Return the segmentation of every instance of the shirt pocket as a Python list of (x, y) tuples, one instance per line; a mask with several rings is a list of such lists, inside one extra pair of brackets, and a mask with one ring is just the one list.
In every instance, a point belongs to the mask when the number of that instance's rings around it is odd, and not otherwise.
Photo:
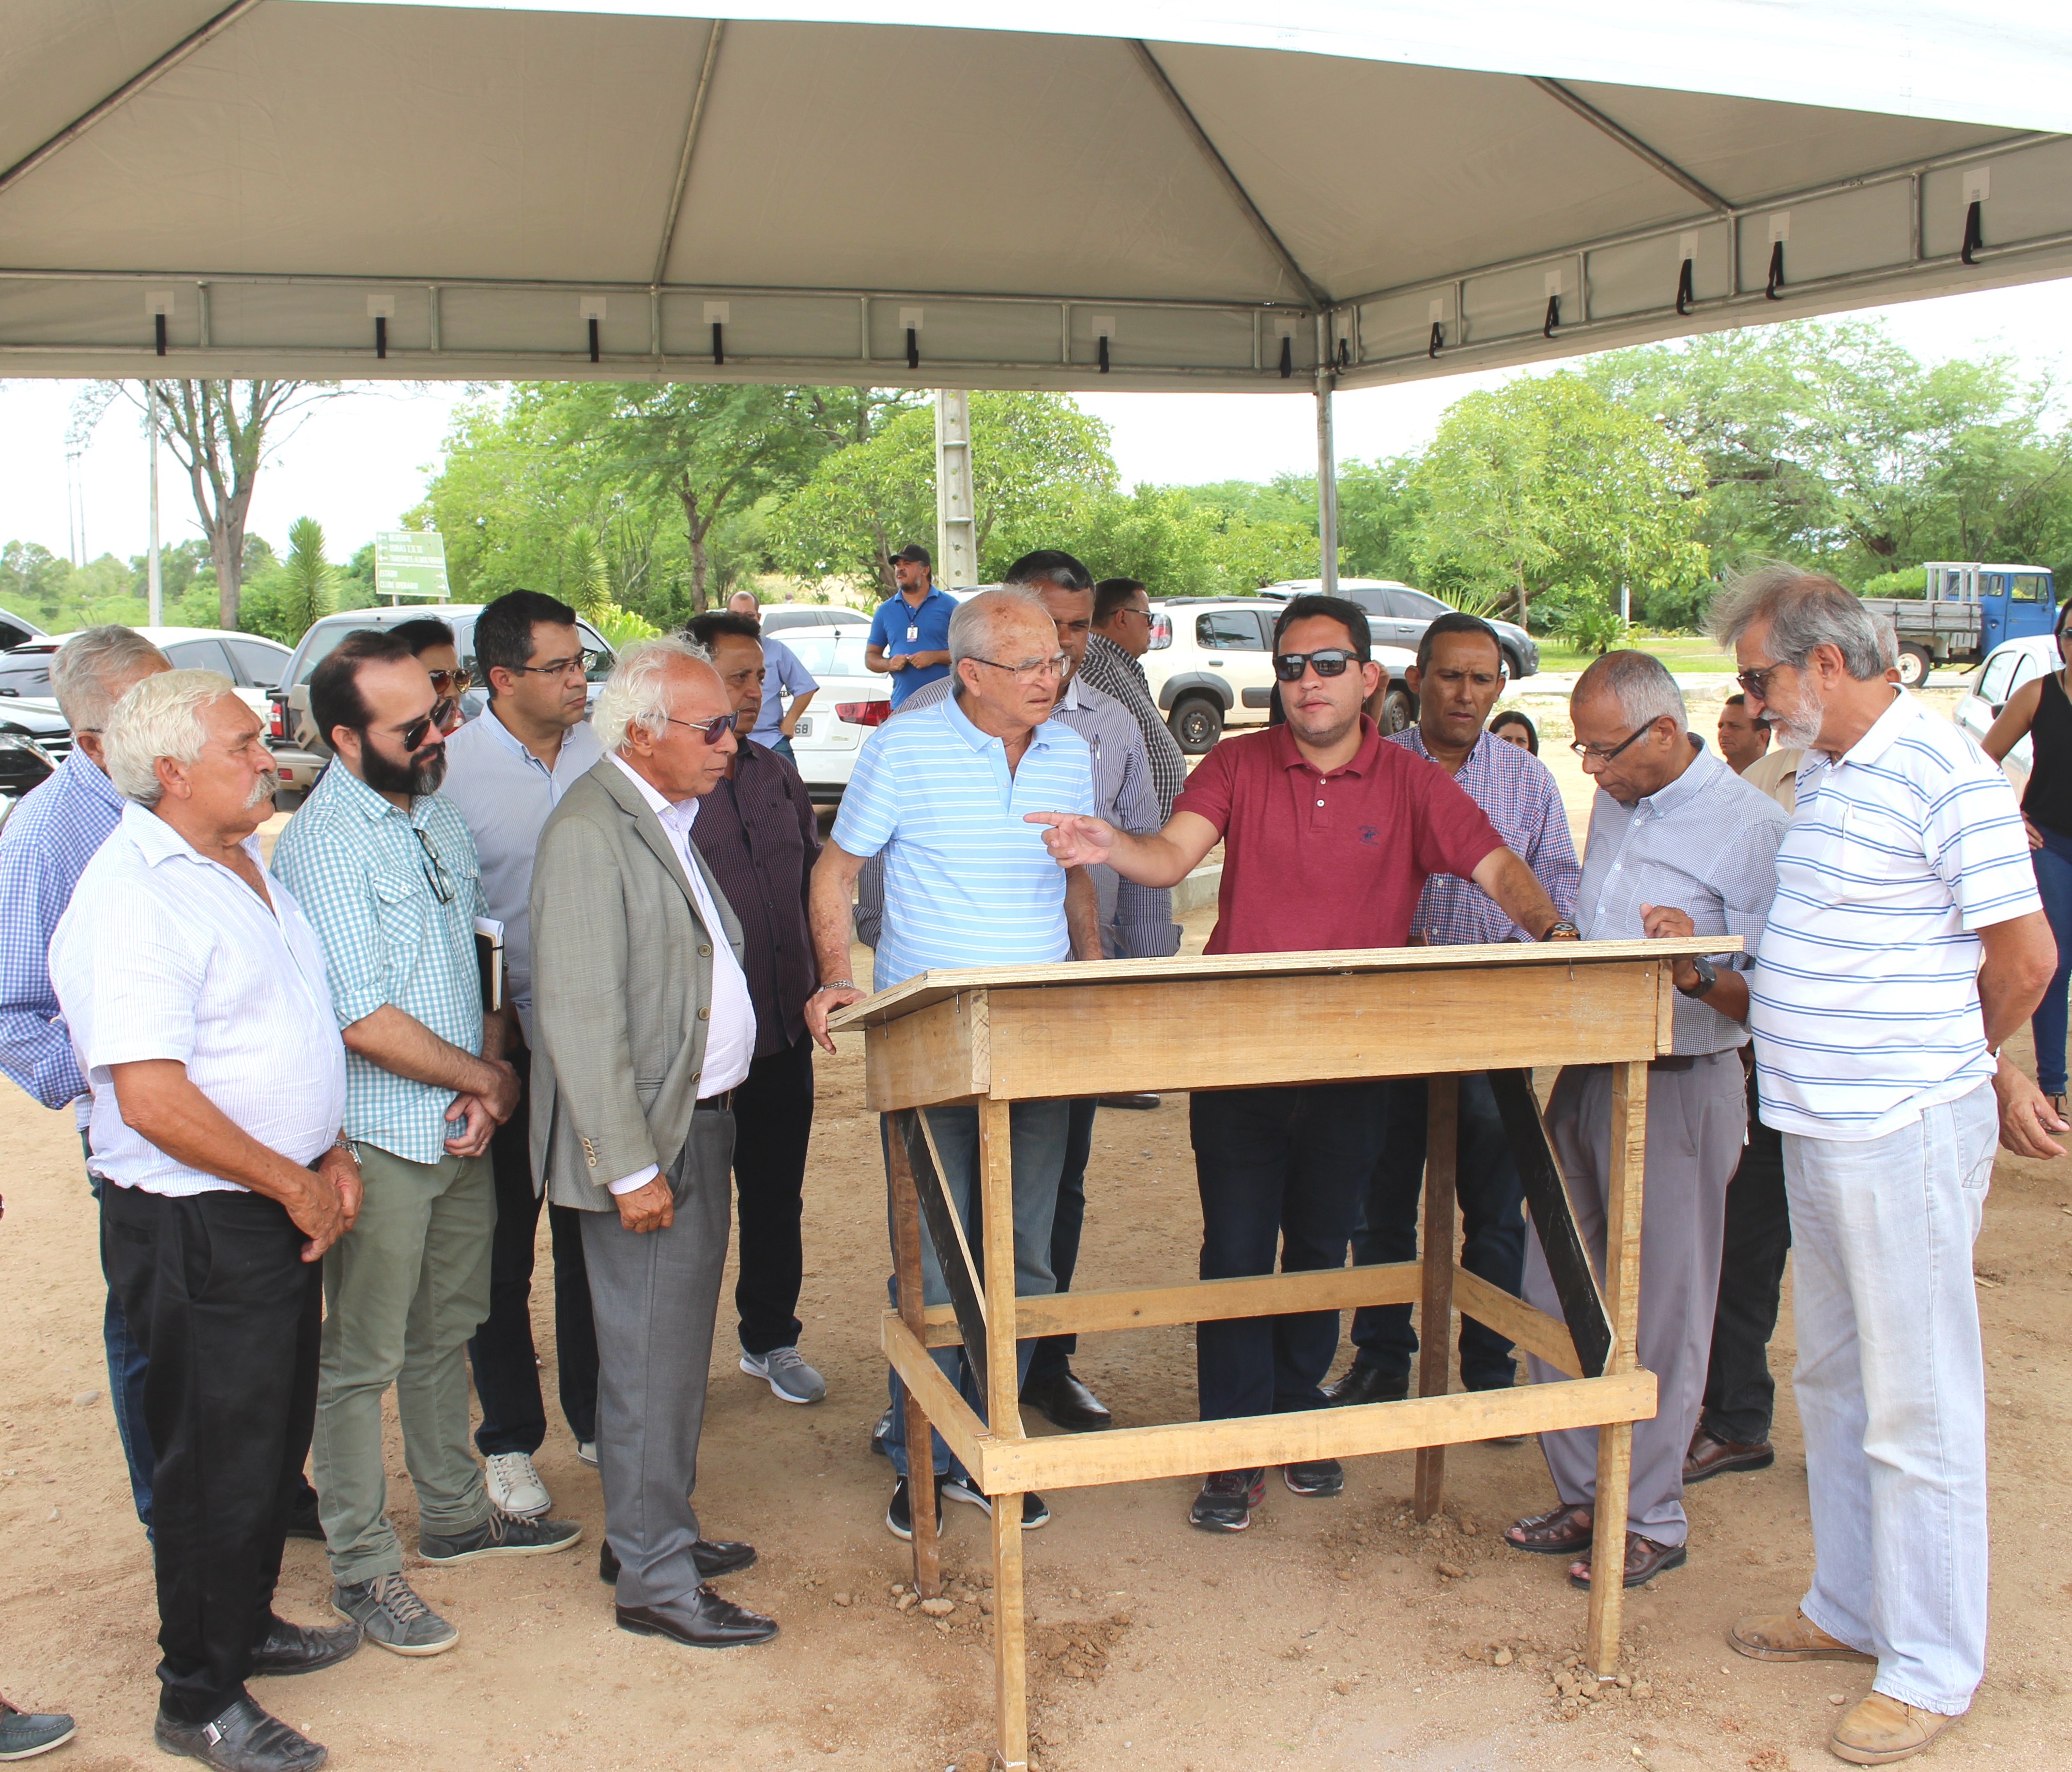
[(399, 989), (414, 968), (425, 945), (430, 910), (435, 902), (430, 886), (422, 876), (376, 873), (370, 882), (377, 904), (377, 923), (391, 976), (390, 991)]

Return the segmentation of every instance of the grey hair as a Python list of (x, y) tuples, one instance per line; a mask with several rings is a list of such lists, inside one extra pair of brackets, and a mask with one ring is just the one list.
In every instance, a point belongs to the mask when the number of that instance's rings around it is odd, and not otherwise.
[(1587, 668), (1577, 680), (1572, 693), (1572, 704), (1601, 693), (1614, 697), (1626, 723), (1634, 730), (1665, 717), (1671, 719), (1678, 733), (1688, 731), (1688, 715), (1682, 693), (1667, 667), (1653, 656), (1632, 649), (1605, 652)]
[(72, 731), (105, 732), (116, 702), (109, 686), (147, 668), (170, 668), (169, 662), (158, 647), (129, 627), (115, 624), (89, 627), (73, 635), (56, 651), (48, 671), (53, 693)]
[(1765, 625), (1772, 662), (1802, 667), (1814, 649), (1824, 643), (1836, 646), (1848, 676), (1860, 682), (1880, 678), (1896, 656), (1896, 638), (1890, 659), (1879, 625), (1857, 596), (1833, 579), (1779, 562), (1767, 562), (1749, 572), (1731, 576), (1708, 612), (1708, 627), (1721, 648), (1731, 651), (1750, 627)]
[(594, 705), (591, 722), (602, 747), (607, 753), (621, 750), (634, 727), (652, 737), (658, 735), (668, 720), (666, 680), (672, 659), (711, 664), (710, 651), (697, 643), (675, 635), (635, 641), (620, 652)]
[(993, 637), (1002, 619), (1013, 613), (1030, 614), (1051, 628), (1052, 618), (1038, 598), (1029, 591), (1013, 587), (985, 590), (962, 602), (949, 619), (948, 637), (952, 672), (967, 656), (983, 660), (994, 649)]
[(125, 798), (147, 808), (157, 805), (163, 792), (154, 765), (160, 758), (191, 767), (199, 759), (209, 736), (201, 716), (203, 709), (223, 697), (235, 697), (235, 686), (228, 677), (213, 671), (189, 668), (173, 670), (146, 676), (134, 685), (115, 706), (104, 730), (103, 746), (108, 774), (114, 787)]

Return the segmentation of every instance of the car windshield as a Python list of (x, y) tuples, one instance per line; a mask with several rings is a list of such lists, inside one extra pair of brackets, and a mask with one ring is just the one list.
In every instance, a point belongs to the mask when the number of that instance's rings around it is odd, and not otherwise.
[(822, 628), (783, 631), (776, 636), (797, 656), (810, 673), (817, 678), (845, 676), (863, 678), (871, 676), (865, 660), (867, 642), (866, 631), (860, 628), (848, 631)]

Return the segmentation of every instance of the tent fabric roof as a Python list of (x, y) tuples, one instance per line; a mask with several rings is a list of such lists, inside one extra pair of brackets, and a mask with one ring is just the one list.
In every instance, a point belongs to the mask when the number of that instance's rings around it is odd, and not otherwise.
[[(1354, 386), (2072, 271), (2072, 26), (2056, 10), (1720, 0), (1667, 8), (1618, 0), (1437, 10), (1363, 0), (1294, 0), (1269, 18), (1227, 6), (960, 4), (737, 6), (724, 23), (648, 3), (398, 6), (331, 0), (5, 0), (12, 52), (0, 67), (0, 374), (800, 379), (939, 386), (1284, 388), (1326, 363), (1337, 386)], [(1961, 252), (1975, 198), (1983, 244)]]

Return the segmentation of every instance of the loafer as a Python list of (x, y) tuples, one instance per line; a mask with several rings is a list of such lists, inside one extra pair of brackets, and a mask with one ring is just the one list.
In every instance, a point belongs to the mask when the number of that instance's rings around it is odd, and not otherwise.
[(252, 1676), (286, 1676), (317, 1671), (349, 1659), (361, 1644), (363, 1632), (358, 1622), (351, 1621), (329, 1629), (298, 1626), (273, 1616), (264, 1642), (254, 1651)]
[(0, 1762), (30, 1758), (54, 1749), (73, 1738), (77, 1730), (72, 1716), (62, 1713), (39, 1713), (25, 1712), (0, 1697)]
[(1190, 1511), (1190, 1524), (1206, 1531), (1233, 1533), (1249, 1528), (1252, 1509), (1264, 1501), (1265, 1475), (1263, 1467), (1211, 1474), (1206, 1479)]
[(1082, 1380), (1067, 1369), (1039, 1380), (1033, 1380), (1022, 1389), (1020, 1401), (1036, 1410), (1054, 1425), (1072, 1432), (1096, 1431), (1112, 1426), (1112, 1416)]
[[(742, 1541), (709, 1541), (701, 1538), (694, 1541), (693, 1549), (693, 1561), (700, 1576), (707, 1580), (746, 1568), (755, 1562), (758, 1554), (752, 1545)], [(622, 1568), (606, 1538), (601, 1541), (598, 1566), (600, 1581), (615, 1585)]]
[(312, 1772), (324, 1763), (328, 1752), (262, 1708), (248, 1696), (242, 1696), (214, 1720), (202, 1725), (187, 1725), (168, 1717), (161, 1708), (154, 1724), (154, 1737), (157, 1745), (166, 1753), (195, 1758), (221, 1772)]
[(1727, 1642), (1737, 1653), (1760, 1661), (1796, 1662), (1824, 1660), (1875, 1663), (1876, 1656), (1857, 1651), (1825, 1632), (1797, 1611), (1788, 1614), (1756, 1616), (1740, 1620), (1727, 1631)]
[(557, 1553), (571, 1548), (580, 1539), (583, 1530), (578, 1522), (543, 1518), (519, 1519), (493, 1507), (480, 1525), (462, 1532), (447, 1534), (421, 1533), (417, 1554), (426, 1560), (444, 1564), (488, 1556), (530, 1556)]
[[(1644, 1585), (1659, 1574), (1682, 1566), (1688, 1560), (1687, 1545), (1665, 1546), (1630, 1531), (1626, 1536), (1623, 1587), (1630, 1589)], [(1586, 1556), (1571, 1568), (1568, 1579), (1572, 1585), (1587, 1591), (1591, 1584), (1591, 1560)]]
[(655, 1606), (615, 1608), (619, 1629), (637, 1634), (663, 1637), (687, 1647), (718, 1648), (767, 1641), (779, 1635), (776, 1621), (725, 1599), (707, 1585), (684, 1600)]
[(1283, 1466), (1284, 1483), (1291, 1493), (1304, 1496), (1333, 1496), (1342, 1493), (1344, 1485), (1343, 1467), (1336, 1458), (1325, 1458)]
[(1830, 1737), (1830, 1751), (1849, 1763), (1874, 1766), (1891, 1763), (1919, 1753), (1957, 1718), (1912, 1706), (1874, 1691), (1850, 1710)]
[(1700, 1427), (1694, 1434), (1683, 1464), (1682, 1479), (1686, 1486), (1726, 1472), (1756, 1470), (1770, 1467), (1774, 1462), (1774, 1449), (1769, 1441), (1735, 1442), (1720, 1439)]
[(1403, 1400), (1408, 1396), (1408, 1374), (1397, 1375), (1386, 1373), (1376, 1367), (1356, 1363), (1338, 1379), (1322, 1388), (1322, 1393), (1329, 1406), (1349, 1406), (1377, 1402)]

